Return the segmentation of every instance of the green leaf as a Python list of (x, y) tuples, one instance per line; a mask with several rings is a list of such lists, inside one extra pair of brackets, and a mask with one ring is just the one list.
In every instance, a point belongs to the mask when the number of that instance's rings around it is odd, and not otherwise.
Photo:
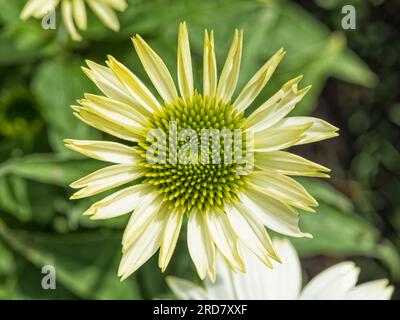
[(12, 254), (5, 245), (0, 242), (0, 276), (3, 276), (8, 274), (11, 273), (13, 268), (15, 267), (15, 263)]
[(50, 142), (54, 149), (59, 152), (68, 152), (63, 144), (63, 140), (67, 138), (84, 139), (95, 139), (99, 136), (99, 132), (89, 127), (74, 117), (70, 107), (76, 100), (81, 98), (85, 92), (95, 92), (93, 86), (81, 70), (81, 66), (84, 63), (77, 59), (64, 60), (59, 59), (47, 61), (40, 65), (36, 73), (32, 83), (32, 89), (38, 100), (42, 104), (43, 116), (46, 121), (51, 134)]
[(0, 166), (0, 175), (6, 173), (44, 183), (56, 185), (63, 187), (67, 187), (72, 182), (94, 170), (98, 169), (104, 165), (102, 162), (85, 159), (73, 158), (68, 155), (44, 154), (37, 154), (23, 157), (24, 158), (14, 158), (8, 161), (5, 166)]
[(297, 178), (298, 181), (320, 202), (338, 209), (344, 212), (354, 212), (354, 206), (350, 199), (345, 195), (326, 182), (317, 179)]
[(66, 299), (77, 299), (77, 296), (72, 293), (68, 290), (60, 283), (56, 283), (56, 290), (48, 289), (46, 290), (42, 288), (41, 282), (45, 274), (42, 274), (41, 269), (36, 267), (22, 257), (18, 257), (16, 260), (17, 268), (10, 275), (7, 280), (5, 289), (9, 291), (6, 295), (7, 299), (47, 299), (57, 300)]
[(369, 68), (353, 51), (347, 50), (348, 51), (337, 57), (336, 62), (334, 66), (331, 70), (333, 76), (339, 79), (355, 84), (367, 87), (368, 88), (373, 88), (377, 85), (378, 79), (377, 77)]
[(301, 254), (306, 256), (319, 254), (336, 255), (370, 255), (377, 244), (379, 237), (378, 231), (366, 221), (356, 214), (344, 213), (332, 206), (324, 203), (320, 201), (320, 205), (315, 214), (304, 214), (301, 219), (302, 229), (312, 234), (315, 238), (294, 241), (299, 247)]
[(397, 266), (400, 265), (400, 254), (394, 245), (387, 239), (382, 240), (382, 236), (377, 228), (361, 216), (353, 212), (351, 203), (341, 194), (326, 183), (310, 181), (304, 185), (310, 193), (315, 197), (320, 204), (315, 213), (306, 213), (301, 216), (301, 226), (303, 231), (311, 233), (314, 239), (305, 239), (291, 238), (291, 240), (298, 250), (300, 255), (304, 257), (319, 255), (338, 256), (364, 256), (381, 260), (391, 272), (393, 278), (400, 279), (400, 271)]
[(27, 186), (24, 180), (16, 176), (0, 176), (0, 209), (10, 213), (22, 221), (27, 221), (31, 219), (32, 215), (31, 205), (30, 205)]
[(117, 264), (120, 258), (120, 235), (115, 235), (109, 232), (91, 232), (71, 234), (63, 236), (54, 234), (32, 233), (16, 230), (9, 230), (3, 223), (0, 227), (0, 236), (6, 244), (21, 256), (41, 270), (44, 265), (51, 265), (55, 267), (57, 282), (80, 298), (93, 299), (99, 298), (104, 299), (137, 299), (141, 297), (134, 277), (120, 283), (117, 273)]

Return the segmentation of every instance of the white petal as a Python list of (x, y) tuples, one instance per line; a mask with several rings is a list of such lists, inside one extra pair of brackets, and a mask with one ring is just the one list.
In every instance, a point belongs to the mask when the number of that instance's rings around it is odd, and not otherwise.
[(285, 54), (284, 50), (282, 48), (276, 52), (273, 57), (264, 64), (256, 73), (245, 86), (233, 104), (234, 108), (240, 112), (244, 112), (249, 105), (254, 101), (271, 77), (280, 62)]
[(273, 245), (280, 257), (282, 261), (280, 264), (273, 262), (273, 270), (261, 269), (261, 265), (259, 262), (252, 271), (254, 278), (258, 278), (258, 289), (262, 294), (266, 300), (294, 300), (298, 298), (301, 290), (302, 280), (301, 265), (297, 254), (294, 248), (288, 240), (284, 239), (273, 239)]
[(226, 102), (230, 101), (233, 94), (236, 88), (238, 80), (241, 60), (243, 39), (243, 31), (236, 30), (225, 64), (221, 73), (217, 88), (217, 100), (222, 100), (220, 101)]
[(243, 249), (243, 256), (245, 260), (247, 268), (247, 272), (234, 274), (232, 276), (234, 287), (239, 299), (256, 300), (292, 300), (298, 298), (301, 287), (301, 271), (300, 262), (296, 252), (287, 240), (282, 240), (274, 239), (273, 244), (276, 249), (279, 253), (283, 262), (279, 264), (273, 260), (274, 269), (269, 269), (247, 249)]
[(394, 290), (394, 286), (389, 285), (389, 281), (386, 279), (377, 280), (368, 282), (357, 286), (349, 291), (345, 298), (347, 300), (390, 300)]
[(189, 252), (200, 278), (203, 280), (206, 276), (208, 272), (212, 281), (215, 281), (215, 247), (213, 243), (207, 227), (205, 219), (201, 213), (193, 210), (190, 214), (187, 229), (187, 240)]
[(206, 293), (204, 289), (193, 283), (186, 280), (170, 276), (169, 275), (166, 279), (168, 286), (178, 299), (185, 300), (207, 300), (208, 298)]
[(181, 23), (179, 28), (178, 45), (178, 55), (177, 62), (178, 74), (178, 78), (179, 86), (182, 98), (187, 99), (185, 98), (191, 99), (193, 95), (194, 91), (193, 86), (193, 74), (191, 56), (189, 40), (188, 32), (186, 26), (186, 22)]
[(300, 231), (299, 226), (299, 214), (294, 209), (289, 206), (265, 193), (258, 190), (251, 186), (243, 192), (239, 194), (239, 198), (247, 209), (247, 210), (253, 214), (267, 227), (279, 233), (295, 237), (311, 237), (311, 235)]
[(298, 298), (301, 287), (301, 273), (300, 262), (296, 252), (288, 241), (274, 239), (273, 244), (280, 253), (283, 263), (279, 264), (275, 262), (272, 270), (267, 268), (254, 254), (247, 249), (243, 248), (243, 255), (247, 268), (246, 273), (234, 273), (227, 265), (219, 253), (217, 256), (217, 279), (215, 283), (206, 282), (206, 287), (207, 299), (260, 300), (271, 300), (280, 299), (289, 300)]
[(98, 160), (116, 163), (125, 164), (134, 164), (140, 160), (139, 156), (137, 155), (135, 150), (132, 148), (119, 143), (114, 142), (102, 141), (86, 140), (82, 140), (64, 139), (65, 146), (70, 149), (83, 154), (87, 156)]
[(152, 48), (137, 34), (132, 40), (137, 53), (148, 75), (154, 86), (157, 90), (166, 103), (170, 104), (177, 100), (177, 92), (172, 78), (166, 66), (162, 60)]
[(224, 294), (225, 299), (246, 300), (260, 300), (264, 299), (263, 288), (267, 285), (261, 279), (261, 275), (265, 270), (272, 271), (266, 267), (264, 263), (252, 252), (241, 245), (243, 256), (246, 266), (246, 273), (234, 273), (226, 266), (225, 266), (227, 277), (220, 271), (221, 267), (218, 266), (217, 284), (220, 278), (218, 278), (220, 273), (224, 275), (222, 281), (224, 282), (220, 284), (220, 288), (214, 288), (214, 291), (220, 292), (221, 296), (225, 291), (229, 294)]
[(351, 262), (342, 262), (331, 267), (325, 270), (312, 279), (305, 287), (302, 292), (300, 298), (303, 300), (339, 300), (344, 299), (351, 289), (353, 289), (357, 281), (359, 273), (359, 269)]
[(206, 279), (205, 283), (207, 296), (207, 299), (212, 300), (238, 300), (238, 293), (235, 289), (233, 281), (233, 278), (235, 274), (233, 270), (229, 267), (225, 260), (223, 256), (219, 251), (216, 255), (216, 263), (217, 275), (215, 283), (208, 280), (210, 279)]
[(181, 228), (182, 224), (183, 212), (177, 209), (171, 212), (166, 223), (161, 242), (161, 245), (159, 257), (159, 266), (163, 272), (164, 272), (171, 258), (176, 246), (177, 241)]

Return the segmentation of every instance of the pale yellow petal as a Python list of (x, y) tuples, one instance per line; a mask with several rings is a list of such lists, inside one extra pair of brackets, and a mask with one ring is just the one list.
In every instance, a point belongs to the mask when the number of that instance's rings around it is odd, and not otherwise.
[(309, 127), (304, 133), (305, 136), (299, 141), (295, 144), (297, 145), (310, 143), (319, 141), (327, 139), (338, 136), (338, 128), (321, 119), (312, 117), (289, 117), (285, 118), (275, 125), (275, 127), (283, 129), (288, 128), (294, 126), (309, 125)]
[(273, 151), (275, 152), (259, 153), (255, 153), (255, 165), (256, 169), (267, 170), (272, 170), (282, 174), (289, 175), (301, 176), (324, 177), (330, 177), (325, 173), (332, 171), (325, 167), (299, 156), (288, 152), (282, 151)]
[(285, 117), (289, 112), (293, 110), (297, 103), (301, 101), (308, 91), (310, 90), (311, 86), (306, 87), (300, 90), (297, 90), (297, 86), (302, 77), (302, 76), (293, 79), (284, 84), (281, 89), (252, 113), (244, 122), (244, 126), (249, 128), (257, 132), (271, 127)]
[(63, 20), (67, 30), (71, 36), (72, 39), (76, 41), (81, 41), (82, 39), (80, 35), (77, 31), (73, 20), (73, 13), (72, 2), (69, 0), (63, 0), (61, 4), (62, 14)]
[(126, 67), (121, 63), (111, 56), (108, 56), (107, 64), (114, 73), (117, 78), (125, 85), (125, 87), (129, 92), (139, 103), (141, 105), (151, 113), (160, 109), (162, 107), (157, 100), (146, 86)]
[(178, 97), (175, 85), (171, 76), (165, 64), (155, 51), (137, 34), (132, 40), (137, 53), (148, 75), (154, 86), (160, 95), (166, 103), (170, 104), (177, 100)]
[(58, 5), (60, 0), (29, 0), (26, 4), (21, 12), (20, 17), (23, 20), (25, 20), (32, 16), (36, 18), (40, 18), (44, 16), (50, 12), (51, 10), (55, 10), (55, 9)]
[(171, 258), (176, 246), (182, 224), (183, 215), (184, 215), (183, 211), (179, 209), (174, 209), (169, 215), (165, 227), (161, 241), (161, 244), (159, 256), (159, 261), (158, 263), (163, 273), (164, 272)]
[(120, 27), (120, 26), (117, 15), (115, 13), (108, 5), (101, 1), (90, 0), (86, 0), (88, 4), (94, 12), (105, 25), (114, 31), (119, 31)]
[(245, 272), (245, 268), (240, 251), (239, 250), (238, 239), (233, 230), (225, 213), (223, 212), (216, 212), (212, 210), (206, 214), (206, 218), (208, 229), (215, 244), (219, 250), (225, 258), (231, 267), (234, 271), (238, 271)]
[(121, 11), (123, 11), (127, 8), (127, 4), (125, 0), (101, 0), (105, 3), (114, 9)]
[(122, 139), (129, 141), (135, 142), (142, 138), (142, 134), (136, 130), (130, 130), (112, 121), (101, 116), (93, 111), (81, 106), (71, 106), (74, 111), (74, 115), (80, 120), (90, 126), (104, 132), (116, 137)]
[(166, 216), (165, 210), (160, 210), (147, 225), (143, 228), (143, 232), (135, 238), (135, 241), (130, 244), (130, 246), (123, 251), (123, 255), (119, 267), (118, 274), (121, 278), (121, 280), (125, 280), (127, 278), (138, 269), (159, 249), (161, 241), (163, 230), (165, 226)]
[(287, 126), (288, 127), (277, 127), (269, 128), (265, 130), (254, 133), (254, 151), (259, 152), (270, 152), (285, 149), (290, 147), (296, 144), (300, 141), (305, 137), (305, 132), (311, 125), (309, 122), (308, 124)]
[(149, 191), (147, 185), (140, 184), (128, 187), (116, 192), (93, 204), (84, 214), (90, 216), (90, 218), (95, 220), (102, 219), (107, 219), (117, 217), (133, 211), (136, 207), (137, 208), (141, 200), (146, 194)]
[(185, 22), (181, 23), (179, 28), (178, 43), (178, 56), (177, 60), (178, 76), (178, 80), (180, 92), (182, 98), (191, 100), (193, 96), (194, 92), (193, 83), (193, 74), (191, 56), (190, 48), (189, 39), (187, 28)]
[(96, 104), (98, 108), (101, 108), (105, 114), (105, 109), (111, 109), (108, 111), (115, 113), (121, 113), (124, 117), (129, 117), (138, 122), (141, 126), (147, 125), (148, 117), (144, 116), (143, 113), (134, 106), (125, 103), (114, 99), (102, 96), (91, 94), (85, 94), (85, 98), (90, 101)]
[[(244, 205), (239, 202), (234, 202), (227, 206), (226, 209), (227, 216), (233, 229), (239, 238), (267, 267), (272, 268), (270, 258), (279, 259), (273, 248), (272, 243), (261, 221), (260, 221), (254, 216), (249, 213)], [(251, 268), (251, 266), (246, 266), (247, 268)]]
[(266, 170), (264, 171), (255, 171), (250, 177), (251, 183), (262, 189), (262, 191), (272, 195), (290, 205), (304, 210), (313, 212), (314, 211), (311, 207), (318, 205), (317, 201), (304, 189), (304, 187), (292, 178), (274, 172), (270, 170)]
[(79, 140), (67, 139), (64, 140), (66, 147), (87, 156), (98, 160), (116, 163), (125, 164), (135, 164), (140, 159), (133, 148), (124, 145), (119, 143), (113, 142), (104, 141), (84, 140)]
[(113, 122), (117, 125), (129, 130), (138, 135), (141, 135), (145, 137), (144, 126), (147, 125), (146, 118), (142, 116), (142, 114), (135, 109), (125, 104), (112, 99), (106, 97), (93, 95), (89, 94), (85, 94), (85, 99), (79, 100), (79, 102), (84, 109), (88, 111), (92, 112), (102, 117), (106, 120)]
[(29, 17), (33, 16), (34, 13), (38, 11), (38, 9), (41, 9), (44, 4), (47, 0), (28, 0), (20, 14), (20, 18), (23, 20), (27, 20)]
[(131, 216), (129, 221), (125, 229), (122, 240), (123, 248), (123, 252), (133, 243), (134, 243), (139, 236), (143, 231), (148, 224), (155, 218), (159, 211), (163, 211), (162, 199), (157, 192), (149, 192), (141, 201), (139, 205)]
[(189, 252), (200, 278), (203, 280), (208, 273), (212, 281), (215, 281), (215, 247), (212, 242), (204, 216), (198, 211), (194, 211), (190, 213), (187, 230), (187, 241)]
[(203, 96), (211, 99), (215, 97), (217, 85), (217, 67), (215, 54), (214, 43), (214, 34), (212, 30), (209, 35), (205, 29), (204, 47), (203, 56)]
[(87, 15), (84, 0), (72, 0), (73, 2), (73, 11), (74, 19), (78, 27), (82, 30), (86, 30), (87, 26)]
[(239, 76), (240, 67), (242, 51), (243, 37), (243, 31), (236, 30), (225, 64), (221, 73), (217, 88), (217, 100), (222, 100), (220, 101), (226, 102), (230, 101), (233, 94), (236, 88)]
[(123, 164), (121, 165), (115, 165), (103, 168), (96, 171), (78, 180), (71, 184), (71, 188), (80, 188), (80, 190), (73, 194), (70, 198), (73, 199), (77, 199), (91, 196), (122, 185), (137, 179), (143, 176), (143, 172), (135, 166), (131, 164), (127, 165)]
[(254, 101), (271, 77), (275, 70), (278, 65), (284, 56), (285, 52), (282, 48), (275, 53), (273, 57), (264, 64), (249, 81), (245, 86), (233, 104), (234, 108), (239, 112), (244, 112), (250, 104)]
[(250, 184), (247, 189), (239, 194), (239, 198), (247, 209), (254, 215), (267, 227), (272, 230), (285, 235), (296, 237), (311, 237), (311, 235), (300, 231), (299, 226), (299, 214), (294, 209), (280, 201), (261, 191), (254, 187)]
[(129, 92), (122, 82), (116, 77), (110, 68), (97, 64), (89, 60), (85, 60), (90, 69), (82, 68), (85, 73), (97, 86), (106, 96), (114, 100), (116, 100), (126, 104), (134, 108), (139, 112), (145, 116), (148, 116), (152, 114), (147, 109), (140, 105), (139, 101), (134, 98)]

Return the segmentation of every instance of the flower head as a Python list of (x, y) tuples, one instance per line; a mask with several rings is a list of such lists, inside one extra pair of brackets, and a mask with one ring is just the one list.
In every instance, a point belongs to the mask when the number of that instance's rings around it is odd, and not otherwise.
[(216, 299), (249, 300), (366, 300), (389, 300), (395, 287), (388, 285), (388, 280), (384, 279), (372, 281), (356, 286), (357, 281), (360, 270), (351, 262), (343, 262), (335, 265), (323, 271), (315, 277), (301, 290), (302, 280), (302, 275), (299, 258), (294, 248), (288, 240), (274, 239), (273, 244), (280, 253), (282, 260), (282, 264), (274, 266), (274, 270), (269, 270), (246, 250), (243, 251), (246, 262), (249, 267), (245, 274), (234, 273), (217, 257), (217, 272), (220, 276), (215, 283), (205, 282), (205, 289), (186, 280), (168, 276), (167, 281), (170, 288), (179, 299), (201, 299), (212, 300)]
[(73, 40), (78, 41), (82, 39), (76, 28), (76, 26), (81, 30), (87, 30), (87, 20), (86, 3), (106, 26), (115, 31), (118, 31), (120, 27), (117, 16), (113, 10), (125, 11), (127, 5), (125, 0), (28, 0), (20, 15), (21, 19), (25, 20), (32, 16), (38, 19), (47, 15), (57, 7), (61, 2), (61, 8), (63, 20), (66, 27)]
[(305, 95), (310, 88), (297, 89), (301, 76), (286, 82), (280, 90), (248, 117), (243, 114), (267, 83), (284, 55), (284, 50), (278, 50), (249, 81), (234, 100), (233, 97), (238, 80), (242, 52), (243, 32), (236, 31), (225, 63), (218, 80), (213, 33), (205, 32), (202, 93), (194, 88), (189, 40), (186, 26), (184, 22), (179, 27), (177, 65), (179, 94), (169, 70), (154, 50), (138, 35), (132, 39), (137, 53), (150, 79), (162, 99), (156, 98), (137, 76), (110, 55), (104, 66), (89, 61), (83, 70), (106, 96), (88, 94), (73, 108), (77, 117), (89, 125), (128, 142), (129, 146), (114, 142), (66, 140), (66, 147), (96, 159), (114, 163), (75, 182), (71, 186), (80, 190), (73, 195), (74, 199), (87, 197), (128, 183), (132, 184), (94, 204), (85, 212), (93, 219), (105, 219), (133, 212), (123, 236), (123, 255), (118, 274), (124, 279), (134, 272), (160, 248), (159, 267), (165, 271), (173, 253), (183, 221), (187, 219), (188, 249), (200, 277), (204, 279), (207, 275), (214, 281), (216, 276), (215, 263), (216, 249), (221, 252), (225, 260), (234, 271), (245, 271), (245, 266), (239, 246), (239, 241), (246, 245), (267, 267), (272, 267), (271, 259), (279, 260), (264, 226), (280, 233), (296, 237), (311, 236), (299, 230), (299, 208), (311, 212), (318, 202), (290, 175), (328, 177), (329, 169), (303, 158), (281, 150), (292, 146), (313, 142), (337, 136), (337, 128), (320, 119), (309, 117), (285, 117)]

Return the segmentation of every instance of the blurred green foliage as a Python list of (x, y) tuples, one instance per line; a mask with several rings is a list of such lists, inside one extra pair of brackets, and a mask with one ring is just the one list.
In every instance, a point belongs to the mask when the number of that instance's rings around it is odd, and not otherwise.
[[(314, 240), (300, 239), (293, 241), (302, 257), (310, 258), (322, 268), (328, 259), (356, 259), (363, 267), (362, 277), (368, 280), (387, 277), (394, 283), (400, 283), (400, 247), (399, 171), (398, 132), (399, 118), (398, 81), (387, 62), (373, 56), (376, 50), (367, 50), (370, 41), (380, 49), (385, 46), (371, 28), (391, 28), (377, 17), (373, 25), (367, 24), (381, 3), (374, 1), (353, 1), (360, 15), (357, 22), (367, 28), (368, 34), (352, 31), (344, 32), (340, 26), (342, 1), (311, 1), (191, 0), (127, 0), (129, 7), (120, 17), (121, 31), (114, 34), (89, 14), (89, 28), (82, 43), (71, 42), (62, 24), (59, 12), (57, 30), (43, 30), (37, 20), (21, 21), (18, 17), (25, 0), (0, 0), (0, 158), (0, 298), (138, 299), (169, 296), (163, 275), (153, 258), (132, 277), (121, 284), (117, 277), (121, 236), (127, 217), (101, 222), (90, 221), (80, 215), (95, 199), (70, 201), (68, 184), (102, 165), (97, 162), (81, 158), (63, 148), (63, 138), (98, 139), (103, 135), (75, 119), (69, 107), (86, 92), (98, 92), (79, 68), (87, 58), (101, 63), (110, 53), (132, 68), (149, 85), (148, 80), (134, 52), (130, 37), (139, 32), (160, 54), (172, 72), (176, 66), (177, 25), (185, 19), (189, 27), (196, 85), (201, 85), (203, 28), (215, 29), (218, 62), (221, 67), (235, 28), (244, 28), (245, 40), (239, 87), (280, 47), (285, 47), (287, 55), (258, 101), (262, 101), (288, 80), (300, 74), (304, 74), (303, 84), (313, 84), (311, 92), (295, 110), (296, 114), (317, 114), (342, 129), (342, 136), (334, 142), (328, 141), (312, 147), (299, 148), (299, 152), (334, 169), (332, 182), (303, 179), (304, 184), (320, 203), (317, 214), (302, 214), (302, 228), (314, 235)], [(184, 230), (167, 273), (197, 280), (186, 246)], [(44, 291), (41, 287), (41, 268), (47, 264), (55, 265), (57, 273), (57, 290)], [(392, 37), (399, 68), (400, 44), (397, 32)], [(373, 73), (357, 53), (373, 67)]]

